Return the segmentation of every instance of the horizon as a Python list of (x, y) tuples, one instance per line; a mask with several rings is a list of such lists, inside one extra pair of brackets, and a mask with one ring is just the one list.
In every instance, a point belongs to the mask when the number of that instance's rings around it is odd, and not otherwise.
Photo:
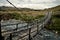
[[(17, 7), (17, 8), (21, 9), (19, 8), (24, 8), (36, 10), (40, 10), (49, 9), (49, 8), (39, 9), (30, 8), (26, 7)], [(16, 7), (10, 6), (0, 6), (1, 7), (10, 7), (14, 8)], [(58, 6), (50, 7), (50, 8), (54, 8), (55, 7), (60, 6), (60, 5), (56, 5)]]
[[(17, 7), (21, 8), (25, 8), (38, 9), (46, 9), (60, 5), (60, 0), (41, 0), (43, 1), (39, 0), (8, 0), (11, 2)], [(0, 2), (0, 6), (9, 6), (13, 7), (13, 6), (9, 4), (6, 0), (1, 0)]]

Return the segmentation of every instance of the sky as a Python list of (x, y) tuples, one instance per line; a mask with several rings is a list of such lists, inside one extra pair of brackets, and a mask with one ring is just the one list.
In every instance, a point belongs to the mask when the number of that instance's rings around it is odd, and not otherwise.
[[(8, 0), (11, 2), (17, 7), (26, 8), (24, 7), (28, 8), (37, 9), (41, 9), (50, 8), (55, 6), (60, 5), (60, 0)], [(0, 6), (13, 6), (11, 5), (5, 0), (0, 0)]]

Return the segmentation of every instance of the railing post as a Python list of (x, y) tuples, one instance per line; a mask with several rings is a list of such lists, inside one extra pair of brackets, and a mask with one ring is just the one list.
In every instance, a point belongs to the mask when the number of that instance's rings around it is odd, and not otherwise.
[(3, 15), (0, 15), (0, 40), (3, 40), (1, 29), (1, 16)]
[(12, 33), (10, 33), (10, 40), (12, 40)]
[(16, 24), (16, 32), (18, 28), (18, 24)]
[(38, 20), (37, 21), (37, 35), (39, 30)]
[(29, 28), (29, 40), (31, 40), (31, 28)]
[(38, 35), (39, 28), (38, 24), (37, 27), (37, 33)]

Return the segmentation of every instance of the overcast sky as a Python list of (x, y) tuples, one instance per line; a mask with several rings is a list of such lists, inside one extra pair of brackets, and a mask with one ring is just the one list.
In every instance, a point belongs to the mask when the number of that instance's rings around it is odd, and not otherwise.
[[(59, 5), (60, 5), (60, 0), (8, 0), (11, 2), (17, 7), (22, 7), (23, 8), (24, 7), (36, 9), (43, 9), (53, 7)], [(5, 0), (0, 0), (0, 6), (12, 6)]]

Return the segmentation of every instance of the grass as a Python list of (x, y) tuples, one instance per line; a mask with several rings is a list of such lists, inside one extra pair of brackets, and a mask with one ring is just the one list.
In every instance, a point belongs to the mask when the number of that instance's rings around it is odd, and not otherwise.
[(1, 17), (1, 20), (6, 20), (13, 19), (20, 20), (28, 22), (31, 22), (33, 20), (42, 18), (44, 15), (39, 15), (35, 16), (31, 15), (28, 15), (24, 13), (23, 14), (17, 13), (0, 13)]
[(60, 34), (60, 15), (53, 15), (52, 18), (52, 23), (46, 27), (48, 30), (54, 30), (59, 32)]

